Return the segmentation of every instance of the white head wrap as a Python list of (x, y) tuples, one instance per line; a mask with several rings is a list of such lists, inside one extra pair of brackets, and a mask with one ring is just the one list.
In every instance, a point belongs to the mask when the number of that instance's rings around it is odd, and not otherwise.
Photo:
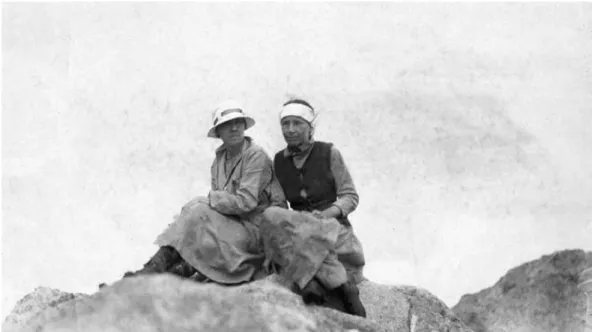
[(290, 103), (282, 108), (280, 115), (280, 122), (284, 117), (291, 116), (296, 116), (301, 118), (307, 121), (312, 126), (316, 117), (316, 115), (313, 109), (305, 105), (298, 103)]

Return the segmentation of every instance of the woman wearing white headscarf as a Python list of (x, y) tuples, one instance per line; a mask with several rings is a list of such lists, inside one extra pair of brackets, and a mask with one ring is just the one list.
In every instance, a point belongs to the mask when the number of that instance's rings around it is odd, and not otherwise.
[(280, 273), (294, 284), (306, 303), (324, 304), (354, 315), (365, 316), (365, 309), (359, 298), (359, 292), (356, 285), (364, 279), (362, 274), (365, 261), (361, 243), (353, 232), (348, 216), (357, 206), (359, 198), (347, 167), (339, 151), (333, 144), (314, 140), (313, 137), (316, 114), (311, 105), (304, 100), (294, 99), (285, 103), (280, 114), (282, 132), (288, 146), (276, 154), (274, 160), (274, 171), (292, 210), (278, 207), (270, 207), (264, 213), (264, 222), (262, 226), (267, 259), (280, 268)]
[[(251, 138), (244, 135), (245, 130), (253, 126), (255, 121), (244, 113), (243, 108), (235, 102), (231, 101), (221, 104), (213, 113), (213, 125), (206, 136), (221, 139), (223, 143), (216, 151), (211, 170), (211, 189), (207, 197), (197, 197), (183, 207), (179, 216), (154, 242), (161, 247), (140, 271), (127, 273), (126, 276), (177, 271), (190, 275), (194, 273), (202, 277), (201, 281), (208, 279), (219, 284), (238, 284), (252, 280), (261, 272), (264, 255), (262, 251), (259, 230), (259, 224), (262, 212), (273, 203), (272, 192), (273, 169), (271, 160), (264, 150), (253, 142)], [(179, 269), (180, 264), (186, 268)]]

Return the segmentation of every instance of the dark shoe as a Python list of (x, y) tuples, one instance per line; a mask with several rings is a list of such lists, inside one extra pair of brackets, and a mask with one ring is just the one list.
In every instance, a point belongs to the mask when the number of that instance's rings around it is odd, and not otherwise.
[(167, 272), (199, 283), (207, 283), (211, 280), (196, 269), (184, 260), (182, 259), (181, 261), (170, 268)]
[(302, 297), (305, 304), (312, 304), (321, 305), (325, 302), (326, 292), (325, 288), (323, 287), (321, 283), (316, 280), (314, 277), (300, 292)]
[(162, 273), (166, 272), (173, 266), (183, 260), (177, 250), (172, 247), (168, 246), (164, 246), (160, 247), (156, 254), (145, 264), (143, 268), (137, 271), (133, 272), (129, 271), (124, 274), (124, 278), (131, 277), (139, 275), (146, 275), (151, 274)]
[(132, 272), (133, 271), (128, 271), (124, 274), (123, 278), (127, 278), (136, 276), (140, 275), (144, 275), (161, 273), (166, 272), (161, 266), (148, 262), (150, 263), (146, 263), (142, 269)]
[(347, 282), (335, 289), (337, 293), (341, 295), (343, 302), (345, 310), (348, 314), (364, 317), (366, 317), (366, 311), (364, 305), (363, 305), (359, 296), (359, 289), (354, 283)]
[(206, 276), (197, 271), (193, 274), (193, 275), (189, 277), (189, 279), (195, 282), (200, 283), (209, 283), (213, 281)]
[(345, 308), (343, 297), (343, 295), (336, 289), (330, 289), (332, 290), (327, 290), (327, 294), (325, 298), (325, 302), (323, 304), (324, 307), (330, 308), (341, 312), (348, 313)]
[(183, 260), (182, 259), (180, 263), (175, 264), (170, 268), (166, 271), (168, 272), (175, 275), (179, 276), (183, 278), (189, 278), (195, 274), (198, 271), (189, 264)]

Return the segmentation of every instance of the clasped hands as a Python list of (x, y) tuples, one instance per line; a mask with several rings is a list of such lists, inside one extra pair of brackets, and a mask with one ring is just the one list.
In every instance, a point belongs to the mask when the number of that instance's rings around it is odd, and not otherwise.
[(325, 219), (336, 218), (342, 215), (341, 210), (340, 208), (334, 205), (332, 205), (332, 206), (323, 211), (315, 210), (312, 211), (313, 216), (320, 219)]
[[(342, 216), (342, 211), (337, 205), (333, 205), (323, 211), (315, 210), (311, 212), (314, 217), (321, 219), (326, 219), (337, 218)], [(184, 205), (182, 209), (182, 213), (189, 209), (198, 204), (201, 203), (208, 205), (210, 205), (210, 195), (212, 195), (212, 191), (206, 196), (199, 196), (193, 199)]]

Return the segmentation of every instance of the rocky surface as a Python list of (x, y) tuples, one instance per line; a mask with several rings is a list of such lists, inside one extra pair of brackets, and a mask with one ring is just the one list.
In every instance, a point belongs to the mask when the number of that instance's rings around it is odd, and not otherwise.
[(284, 287), (283, 281), (275, 276), (246, 285), (233, 288), (226, 288), (214, 285), (202, 285), (168, 275), (132, 278), (120, 281), (92, 295), (71, 294), (40, 287), (19, 302), (3, 325), (3, 331), (131, 331), (368, 331), (418, 332), (449, 331), (470, 332), (468, 328), (437, 298), (425, 290), (409, 287), (379, 285), (365, 280), (360, 286), (361, 295), (368, 311), (368, 319), (356, 317), (323, 307), (305, 306), (300, 298)]
[(45, 287), (37, 287), (33, 292), (27, 295), (17, 302), (11, 313), (4, 322), (2, 330), (5, 330), (6, 327), (19, 326), (26, 323), (36, 316), (42, 313), (49, 308), (54, 308), (65, 302), (88, 297), (87, 295), (66, 293), (58, 290)]
[(510, 331), (519, 332), (584, 332), (584, 317), (586, 305), (584, 293), (577, 287), (579, 274), (585, 269), (592, 266), (592, 252), (585, 252), (581, 250), (565, 250), (541, 257), (540, 259), (529, 262), (512, 269), (494, 285), (475, 294), (464, 295), (452, 311), (476, 332)]

